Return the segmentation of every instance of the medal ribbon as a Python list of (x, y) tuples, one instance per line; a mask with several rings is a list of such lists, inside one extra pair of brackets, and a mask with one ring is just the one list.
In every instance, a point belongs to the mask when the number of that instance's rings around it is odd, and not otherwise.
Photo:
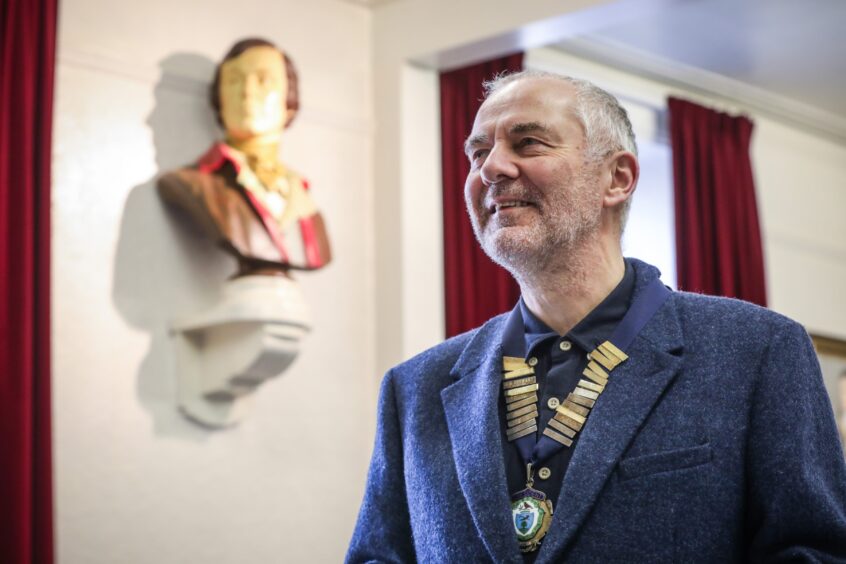
[[(628, 358), (625, 353), (641, 330), (672, 293), (656, 277), (633, 302), (623, 318), (614, 330), (610, 339), (589, 354), (591, 361), (583, 373), (591, 380), (582, 380), (571, 398), (570, 409), (558, 407), (567, 425), (560, 425), (559, 414), (552, 420), (540, 439), (536, 439), (536, 430), (513, 440), (525, 465), (538, 465), (573, 442), (566, 437), (574, 438), (585, 422), (589, 411), (603, 389), (610, 371)], [(520, 350), (504, 351), (504, 365), (508, 365), (510, 360), (525, 359), (525, 344), (522, 338), (508, 341), (521, 343)], [(532, 374), (534, 369), (517, 369), (512, 374), (527, 370)], [(510, 378), (517, 378), (506, 373), (506, 387)], [(510, 402), (508, 391), (506, 388), (506, 402)], [(512, 428), (510, 432), (524, 425), (519, 425)], [(507, 331), (517, 328), (509, 327)]]

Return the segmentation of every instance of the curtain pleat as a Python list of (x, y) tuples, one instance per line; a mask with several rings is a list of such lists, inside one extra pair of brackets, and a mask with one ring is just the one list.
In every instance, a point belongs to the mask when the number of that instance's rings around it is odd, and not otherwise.
[(50, 183), (52, 116), (57, 0), (3, 0), (0, 10), (0, 234), (0, 397), (0, 562), (49, 564), (53, 561), (50, 359)]
[(671, 140), (673, 156), (676, 226), (676, 242), (678, 285), (683, 290), (737, 298), (766, 306), (764, 260), (750, 155), (750, 146), (753, 124), (748, 118), (720, 113), (685, 100), (669, 98)]

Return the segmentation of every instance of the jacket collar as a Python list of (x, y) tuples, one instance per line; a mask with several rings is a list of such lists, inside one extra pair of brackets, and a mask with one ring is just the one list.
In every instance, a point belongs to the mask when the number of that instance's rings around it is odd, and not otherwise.
[[(550, 530), (541, 546), (538, 562), (560, 560), (630, 442), (666, 387), (671, 383), (680, 368), (683, 337), (672, 296), (644, 328), (631, 346), (628, 361), (617, 368), (583, 430), (566, 474)], [(459, 481), (478, 532), (492, 559), (498, 562), (522, 562), (511, 519), (510, 502), (503, 461), (503, 441), (499, 419), (499, 390), (501, 378), (502, 337), (509, 315), (495, 317), (480, 328), (467, 345), (452, 370), (456, 382), (441, 391)], [(640, 261), (629, 259), (634, 267), (636, 278), (633, 300), (660, 273), (655, 268)]]
[(496, 562), (522, 562), (511, 521), (510, 500), (503, 461), (503, 443), (499, 420), (499, 390), (501, 375), (502, 335), (507, 315), (502, 315), (493, 319), (479, 329), (466, 347), (453, 368), (452, 374), (457, 381), (442, 390), (441, 396), (446, 416), (459, 483), (468, 505), (476, 528), (492, 560)]

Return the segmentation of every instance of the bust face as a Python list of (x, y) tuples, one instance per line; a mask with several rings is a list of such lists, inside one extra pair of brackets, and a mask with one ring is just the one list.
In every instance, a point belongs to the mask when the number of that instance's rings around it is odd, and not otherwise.
[(221, 115), (228, 137), (240, 140), (270, 134), (280, 134), (284, 128), (287, 116), (286, 101), (288, 85), (284, 59), (281, 53), (272, 47), (258, 46), (247, 50), (237, 57), (227, 61), (221, 66), (220, 85)]

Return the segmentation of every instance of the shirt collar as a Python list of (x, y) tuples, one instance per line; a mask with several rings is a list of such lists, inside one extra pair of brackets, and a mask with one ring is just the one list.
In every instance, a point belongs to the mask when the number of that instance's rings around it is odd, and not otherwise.
[[(566, 337), (585, 351), (591, 351), (602, 342), (610, 337), (615, 327), (624, 316), (629, 307), (635, 284), (635, 275), (633, 267), (629, 261), (625, 261), (625, 270), (623, 278), (610, 294), (571, 330)], [(522, 317), (524, 346), (527, 358), (537, 346), (549, 339), (558, 338), (558, 334), (530, 311), (521, 297), (515, 310)]]

